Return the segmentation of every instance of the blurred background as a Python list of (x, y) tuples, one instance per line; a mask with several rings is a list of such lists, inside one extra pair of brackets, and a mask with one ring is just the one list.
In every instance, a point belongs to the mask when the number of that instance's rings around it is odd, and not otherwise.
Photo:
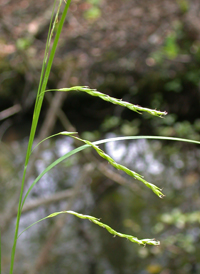
[[(165, 196), (162, 200), (140, 183), (113, 168), (93, 151), (88, 149), (67, 159), (54, 168), (39, 181), (32, 191), (24, 207), (20, 225), (20, 231), (39, 219), (57, 211), (70, 209), (85, 214), (96, 216), (116, 230), (140, 238), (155, 238), (161, 241), (161, 245), (157, 247), (150, 246), (142, 247), (120, 238), (115, 238), (105, 230), (85, 220), (80, 220), (73, 216), (62, 215), (44, 221), (34, 226), (22, 234), (18, 241), (15, 268), (15, 274), (52, 274), (56, 273), (85, 274), (191, 274), (200, 273), (200, 197), (200, 168), (199, 164), (200, 150), (197, 145), (170, 141), (137, 140), (107, 143), (101, 147), (118, 162), (143, 175), (146, 179), (162, 188)], [(97, 98), (77, 92), (63, 93), (50, 92), (46, 94), (39, 124), (35, 143), (49, 135), (65, 130), (70, 131), (78, 131), (81, 137), (92, 141), (105, 138), (126, 135), (155, 135), (188, 138), (199, 140), (200, 136), (200, 2), (196, 0), (153, 0), (149, 1), (127, 0), (73, 0), (64, 26), (48, 84), (49, 89), (82, 85), (91, 87), (109, 95), (135, 104), (168, 112), (167, 116), (162, 119), (134, 113), (127, 109), (104, 102)], [(53, 1), (1, 0), (0, 5), (0, 199), (0, 222), (2, 233), (2, 272), (8, 273), (18, 199), (24, 161), (47, 35), (53, 5)], [(80, 144), (67, 137), (59, 137), (44, 142), (32, 156), (27, 175), (25, 191), (37, 176), (52, 162)]]

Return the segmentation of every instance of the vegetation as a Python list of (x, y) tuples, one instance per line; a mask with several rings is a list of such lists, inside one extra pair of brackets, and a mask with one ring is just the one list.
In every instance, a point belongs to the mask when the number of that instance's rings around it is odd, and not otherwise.
[[(38, 181), (49, 171), (56, 165), (64, 160), (68, 159), (68, 157), (88, 147), (92, 147), (101, 157), (105, 159), (114, 167), (125, 172), (129, 175), (142, 182), (151, 189), (160, 197), (164, 197), (160, 188), (153, 184), (146, 181), (141, 175), (118, 163), (101, 149), (97, 145), (98, 143), (109, 142), (109, 139), (105, 139), (104, 141), (92, 142), (79, 137), (74, 136), (74, 132), (62, 132), (58, 134), (55, 134), (41, 141), (39, 145), (45, 140), (56, 135), (67, 135), (74, 138), (79, 141), (86, 143), (86, 145), (72, 150), (51, 164), (39, 175), (29, 187), (24, 198), (24, 188), (26, 180), (26, 174), (30, 158), (32, 154), (32, 148), (39, 119), (44, 96), (47, 90), (46, 89), (47, 83), (50, 73), (56, 49), (64, 22), (70, 3), (70, 1), (67, 1), (61, 18), (58, 24), (57, 23), (59, 11), (62, 1), (60, 1), (54, 20), (54, 12), (53, 10), (47, 41), (41, 76), (34, 111), (32, 124), (28, 147), (26, 157), (20, 195), (14, 241), (11, 260), (10, 274), (13, 274), (15, 252), (17, 243), (20, 220), (25, 202), (28, 195)], [(166, 115), (166, 112), (162, 112), (141, 107), (129, 103), (112, 97), (86, 87), (76, 86), (71, 88), (53, 89), (53, 90), (65, 92), (73, 90), (85, 92), (117, 105), (125, 107), (137, 112), (146, 112), (158, 116)], [(56, 216), (62, 213), (70, 213), (80, 218), (87, 219), (107, 229), (112, 234), (129, 239), (130, 241), (142, 244), (158, 245), (160, 243), (152, 239), (148, 239), (138, 240), (138, 238), (125, 234), (120, 233), (116, 231), (109, 226), (101, 222), (96, 218), (88, 215), (84, 215), (73, 211), (65, 210), (67, 211), (61, 211), (49, 214), (47, 217), (40, 219), (42, 220)], [(175, 45), (175, 38), (173, 36), (167, 40), (166, 45), (163, 50), (168, 57), (173, 59), (178, 53), (178, 46)], [(97, 15), (98, 6), (95, 1), (89, 13), (86, 13), (86, 18), (93, 18), (96, 13)], [(166, 215), (161, 216), (161, 220), (165, 223), (172, 224), (177, 222), (172, 217), (168, 222)], [(174, 84), (169, 82), (166, 88), (170, 89), (181, 85), (176, 80)], [(133, 136), (129, 138), (132, 139), (148, 138), (161, 139), (158, 137), (147, 136), (143, 137), (139, 136)], [(180, 140), (180, 138), (165, 137), (162, 138), (166, 140)], [(163, 231), (163, 225), (159, 224), (155, 230), (159, 231)], [(153, 270), (149, 268), (149, 273), (157, 273), (159, 267), (155, 270), (156, 266)], [(56, 32), (52, 47), (50, 46), (52, 37), (55, 30)], [(191, 141), (184, 139), (183, 141), (199, 144), (197, 141)], [(186, 222), (191, 219), (189, 218), (181, 218)], [(163, 130), (161, 133), (168, 127), (158, 127)], [(154, 56), (150, 58), (158, 58)], [(122, 140), (126, 140), (125, 136)], [(175, 212), (173, 216), (177, 216)], [(171, 127), (172, 123), (168, 125)], [(199, 219), (195, 217), (197, 221)]]

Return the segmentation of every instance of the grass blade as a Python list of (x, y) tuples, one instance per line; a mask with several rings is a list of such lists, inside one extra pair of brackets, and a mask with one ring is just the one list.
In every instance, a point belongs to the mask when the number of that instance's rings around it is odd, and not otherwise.
[[(34, 139), (40, 113), (43, 101), (44, 96), (44, 92), (46, 88), (49, 76), (53, 61), (60, 35), (64, 22), (71, 0), (68, 0), (65, 6), (60, 20), (52, 47), (47, 65), (46, 64), (47, 59), (49, 47), (48, 46), (50, 42), (52, 36), (50, 32), (51, 27), (50, 23), (49, 34), (47, 40), (46, 46), (46, 50), (44, 58), (43, 66), (41, 74), (39, 86), (36, 100), (31, 129), (28, 146), (26, 155), (24, 168), (21, 186), (18, 209), (17, 218), (15, 229), (15, 233), (14, 238), (12, 251), (11, 255), (10, 274), (13, 274), (14, 262), (15, 253), (17, 241), (19, 225), (21, 214), (21, 209), (23, 194), (23, 192), (25, 181), (27, 167), (29, 160)], [(55, 0), (54, 5), (57, 1)], [(45, 65), (46, 65), (46, 69), (45, 70)]]
[[(132, 140), (144, 139), (159, 140), (178, 141), (196, 144), (200, 145), (200, 142), (198, 141), (173, 137), (153, 136), (129, 136), (125, 137), (118, 137), (110, 138), (102, 140), (97, 141), (92, 143), (92, 144), (97, 145), (105, 143), (117, 141)], [(57, 165), (68, 158), (69, 157), (91, 146), (88, 144), (85, 145), (81, 146), (67, 153), (55, 161), (46, 168), (45, 169), (34, 181), (29, 188), (23, 200), (21, 208), (22, 209), (28, 195), (37, 182), (49, 171)], [(69, 132), (61, 132), (57, 134), (56, 135), (68, 135)], [(52, 137), (55, 136), (55, 135), (50, 136)]]
[(22, 208), (26, 200), (26, 199), (30, 192), (38, 181), (49, 171), (54, 167), (69, 157), (86, 148), (90, 146), (89, 145), (85, 145), (83, 146), (82, 146), (71, 151), (67, 153), (61, 157), (59, 158), (51, 164), (46, 168), (45, 169), (34, 181), (29, 188), (22, 202), (21, 209), (22, 211)]

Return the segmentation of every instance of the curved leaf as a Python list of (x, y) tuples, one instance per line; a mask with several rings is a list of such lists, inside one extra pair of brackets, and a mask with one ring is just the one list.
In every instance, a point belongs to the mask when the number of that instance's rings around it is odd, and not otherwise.
[[(197, 144), (200, 144), (200, 142), (198, 141), (173, 137), (153, 136), (128, 136), (126, 137), (118, 137), (110, 138), (93, 142), (94, 145), (97, 145), (109, 142), (127, 140), (145, 139), (158, 140), (164, 140), (175, 141), (179, 141)], [(71, 156), (85, 149), (91, 145), (87, 144), (86, 144), (75, 149), (70, 152), (67, 153), (55, 161), (46, 168), (34, 181), (29, 188), (23, 200), (21, 208), (21, 210), (23, 206), (28, 195), (34, 186), (43, 176), (45, 174), (54, 167), (58, 164), (66, 159)], [(60, 135), (66, 135), (64, 134), (68, 132), (61, 132)]]

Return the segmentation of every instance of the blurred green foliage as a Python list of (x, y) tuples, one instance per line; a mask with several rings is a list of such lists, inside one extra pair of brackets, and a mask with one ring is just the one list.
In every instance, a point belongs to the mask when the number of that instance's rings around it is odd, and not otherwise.
[(88, 20), (95, 20), (101, 17), (101, 10), (99, 6), (101, 2), (101, 0), (87, 0), (87, 4), (88, 3), (90, 4), (90, 8), (85, 11), (84, 13), (84, 17)]

